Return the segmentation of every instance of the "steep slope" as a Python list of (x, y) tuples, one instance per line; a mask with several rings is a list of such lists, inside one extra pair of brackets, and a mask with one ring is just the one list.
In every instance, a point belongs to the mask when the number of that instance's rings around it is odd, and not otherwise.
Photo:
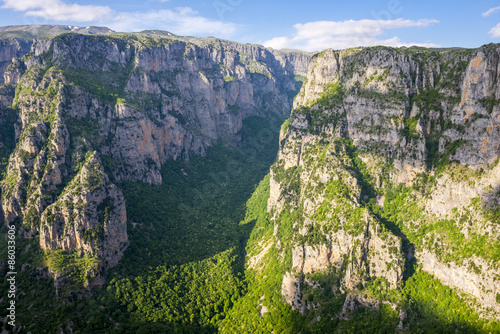
[(287, 72), (273, 54), (263, 47), (213, 39), (198, 41), (201, 46), (178, 39), (137, 35), (121, 35), (117, 37), (69, 34), (35, 42), (32, 53), (20, 60), (14, 60), (4, 75), (11, 85), (17, 85), (13, 106), (19, 113), (19, 121), (16, 126), (17, 145), (11, 157), (3, 185), (2, 204), (7, 224), (17, 224), (28, 237), (40, 235), (40, 245), (45, 249), (61, 249), (101, 259), (100, 269), (104, 270), (117, 264), (127, 246), (126, 213), (121, 190), (114, 184), (125, 181), (138, 181), (150, 184), (162, 184), (161, 166), (170, 159), (188, 160), (192, 154), (205, 155), (207, 148), (221, 140), (234, 146), (241, 140), (242, 121), (250, 116), (284, 118), (297, 88), (293, 72)]
[[(478, 49), (442, 51), (395, 49), (383, 47), (351, 49), (340, 51), (327, 50), (313, 57), (304, 85), (295, 100), (291, 117), (282, 126), (278, 159), (249, 204), (247, 221), (256, 221), (256, 226), (247, 246), (248, 253), (246, 274), (250, 281), (249, 292), (233, 309), (223, 327), (225, 332), (281, 330), (288, 332), (307, 330), (366, 330), (380, 333), (394, 330), (427, 331), (497, 331), (499, 324), (486, 319), (497, 319), (500, 309), (499, 250), (500, 120), (498, 74), (500, 48), (496, 45), (488, 45)], [(453, 305), (458, 314), (450, 314), (443, 305)], [(438, 291), (432, 298), (428, 293), (428, 288)], [(455, 290), (446, 290), (441, 283)]]
[(278, 50), (270, 49), (271, 51), (280, 62), (287, 72), (288, 73), (300, 76), (306, 76), (313, 53), (296, 50), (288, 49), (282, 49)]
[(0, 84), (2, 84), (5, 82), (9, 83), (11, 79), (10, 77), (4, 78), (4, 74), (8, 67), (11, 63), (14, 58), (21, 58), (31, 50), (32, 41), (24, 39), (16, 38), (6, 38), (0, 35)]
[[(15, 136), (14, 123), (16, 122), (17, 116), (16, 111), (11, 108), (13, 99), (15, 94), (13, 86), (3, 85), (0, 88), (0, 180), (4, 178), (5, 175), (9, 157), (15, 146)], [(0, 223), (3, 225), (4, 221), (4, 215), (3, 208), (0, 208)], [(0, 207), (2, 206), (1, 203), (1, 187), (0, 190)]]
[[(10, 62), (0, 94), (0, 172), (6, 171), (2, 187), (0, 221), (17, 226), (20, 274), (19, 318), (30, 332), (87, 330), (97, 332), (264, 332), (498, 332), (500, 306), (499, 263), (500, 119), (498, 76), (500, 47), (491, 44), (475, 50), (416, 50), (379, 47), (322, 52), (313, 59), (289, 120), (281, 125), (279, 157), (247, 203), (246, 216), (238, 227), (243, 202), (274, 157), (275, 120), (285, 118), (310, 57), (307, 53), (273, 49), (210, 38), (179, 37), (167, 32), (148, 31), (134, 34), (112, 33), (107, 36), (65, 35), (35, 42), (30, 55)], [(92, 297), (70, 286), (74, 280), (87, 286), (107, 284)], [(111, 282), (105, 283), (99, 275), (112, 268)], [(246, 268), (242, 279), (243, 247), (246, 247)]]

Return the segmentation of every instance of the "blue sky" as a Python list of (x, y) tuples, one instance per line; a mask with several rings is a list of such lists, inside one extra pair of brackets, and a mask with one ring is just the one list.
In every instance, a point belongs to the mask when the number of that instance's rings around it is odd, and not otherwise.
[(341, 49), (347, 47), (377, 45), (404, 46), (414, 45), (446, 47), (450, 46), (475, 47), (492, 42), (500, 43), (500, 1), (462, 1), (395, 0), (373, 1), (366, 0), (320, 1), (216, 0), (205, 1), (193, 0), (147, 0), (140, 2), (128, 0), (0, 0), (0, 25), (39, 24), (65, 24), (83, 26), (95, 25), (108, 27), (118, 31), (138, 31), (148, 29), (167, 30), (179, 35), (214, 36), (249, 43), (255, 43), (277, 48), (295, 48), (313, 51), (329, 48)]

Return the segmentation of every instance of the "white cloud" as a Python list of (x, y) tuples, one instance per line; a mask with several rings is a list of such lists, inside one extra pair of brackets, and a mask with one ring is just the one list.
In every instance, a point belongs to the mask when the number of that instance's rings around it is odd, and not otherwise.
[(489, 34), (491, 34), (493, 38), (497, 38), (500, 37), (500, 23), (499, 23), (489, 31)]
[[(97, 22), (106, 24), (110, 28), (119, 31), (128, 32), (152, 29), (167, 30), (180, 35), (212, 35), (226, 37), (233, 35), (237, 28), (236, 24), (209, 19), (202, 16), (190, 7), (182, 7), (171, 10), (167, 9), (154, 11), (142, 12), (127, 12), (115, 13), (112, 9), (107, 6), (79, 5), (75, 3), (71, 4), (67, 4), (61, 0), (0, 0), (4, 3), (1, 8), (25, 12), (25, 16), (32, 17), (39, 17), (49, 21)], [(166, 2), (170, 0), (156, 0), (162, 2)]]
[(73, 21), (78, 22), (101, 21), (111, 16), (112, 10), (107, 6), (82, 5), (74, 4), (67, 4), (59, 0), (3, 0), (4, 4), (1, 8), (11, 9), (18, 11), (24, 11), (26, 16), (39, 17), (49, 20), (60, 21)]
[(198, 12), (189, 7), (183, 7), (172, 10), (163, 10), (144, 12), (121, 13), (117, 15), (109, 26), (112, 30), (129, 32), (132, 31), (138, 31), (150, 29), (167, 30), (180, 35), (214, 35), (224, 37), (230, 36), (237, 30), (237, 24), (229, 23), (210, 19), (200, 16)]
[(384, 45), (397, 47), (402, 46), (413, 46), (436, 47), (440, 45), (432, 43), (404, 43), (397, 37), (386, 39), (380, 39), (380, 35), (389, 30), (394, 29), (414, 27), (425, 27), (440, 22), (436, 20), (422, 19), (417, 21), (411, 20), (400, 19), (393, 20), (361, 20), (357, 21), (353, 20), (343, 21), (319, 21), (302, 24), (295, 24), (294, 27), (296, 31), (292, 37), (276, 37), (263, 43), (266, 46), (274, 48), (294, 48), (312, 51), (317, 51), (329, 48), (342, 49), (350, 47)]
[(275, 49), (278, 49), (289, 48), (293, 43), (289, 38), (285, 37), (276, 37), (272, 39), (265, 42), (264, 43), (265, 46), (267, 47), (271, 47)]
[(491, 8), (488, 10), (482, 13), (483, 18), (484, 17), (487, 17), (499, 11), (500, 11), (500, 6), (492, 8)]
[[(500, 23), (497, 24), (497, 25), (492, 28), (489, 32), (490, 35), (494, 38), (499, 38), (500, 36)], [(500, 6), (492, 8), (482, 13), (483, 18), (484, 17), (487, 17), (495, 13), (500, 11)]]

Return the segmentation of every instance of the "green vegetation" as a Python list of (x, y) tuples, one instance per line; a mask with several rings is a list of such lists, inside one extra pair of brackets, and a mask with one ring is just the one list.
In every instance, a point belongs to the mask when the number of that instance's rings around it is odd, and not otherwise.
[[(331, 232), (336, 232), (342, 229), (354, 236), (361, 234), (366, 227), (366, 222), (362, 219), (365, 211), (362, 207), (357, 206), (352, 203), (352, 195), (348, 186), (341, 181), (336, 180), (327, 183), (324, 192), (324, 201), (316, 211), (314, 217), (317, 222), (329, 222), (329, 228)], [(313, 244), (326, 243), (325, 231), (317, 235), (318, 231), (311, 230), (307, 235), (309, 244)], [(330, 224), (337, 221), (336, 225)]]
[(236, 115), (237, 115), (239, 110), (240, 110), (240, 107), (239, 106), (235, 104), (236, 105), (228, 105), (228, 109), (231, 114)]
[[(237, 300), (234, 306), (227, 315), (220, 328), (220, 333), (265, 333), (273, 331), (277, 333), (295, 333), (301, 330), (301, 317), (297, 311), (293, 311), (283, 300), (280, 293), (282, 278), (291, 260), (291, 253), (282, 254), (276, 246), (272, 246), (264, 256), (261, 262), (266, 264), (263, 269), (247, 269), (245, 273), (248, 292), (244, 296)], [(246, 247), (246, 254), (255, 255), (260, 249), (259, 243), (269, 241), (273, 234), (274, 225), (270, 222), (267, 212), (267, 200), (269, 196), (269, 175), (259, 185), (250, 199), (247, 203), (247, 213), (243, 225), (254, 225)], [(290, 214), (285, 210), (285, 216), (281, 217), (282, 224), (278, 230), (278, 236), (283, 240), (291, 240), (293, 220), (300, 215)], [(268, 307), (268, 312), (261, 316), (262, 306)]]
[[(322, 139), (314, 144), (306, 142), (290, 148), (301, 156), (301, 164), (285, 169), (285, 160), (278, 160), (272, 167), (274, 181), (280, 183), (284, 208), (281, 212), (267, 211), (270, 188), (269, 167), (276, 158), (280, 117), (265, 119), (254, 117), (244, 120), (241, 145), (235, 148), (221, 140), (208, 150), (205, 157), (191, 156), (189, 161), (167, 161), (161, 170), (162, 186), (125, 181), (119, 185), (126, 198), (130, 246), (119, 264), (109, 272), (103, 288), (93, 288), (89, 278), (100, 262), (89, 256), (56, 250), (43, 252), (38, 248), (39, 240), (19, 238), (17, 246), (18, 263), (30, 264), (19, 270), (18, 321), (27, 326), (21, 331), (35, 333), (51, 333), (71, 330), (76, 333), (394, 333), (400, 321), (400, 310), (407, 312), (401, 325), (410, 333), (500, 333), (500, 323), (479, 318), (473, 299), (458, 294), (425, 272), (412, 261), (405, 260), (404, 283), (397, 289), (389, 290), (387, 279), (368, 279), (347, 291), (339, 290), (347, 269), (347, 261), (339, 268), (332, 265), (325, 270), (306, 274), (295, 273), (305, 306), (304, 313), (292, 310), (281, 294), (282, 276), (292, 268), (292, 248), (298, 245), (329, 244), (328, 234), (342, 229), (352, 236), (365, 234), (368, 216), (383, 228), (376, 233), (384, 239), (390, 231), (402, 239), (404, 254), (430, 248), (442, 262), (462, 264), (475, 254), (495, 264), (500, 262), (500, 241), (468, 227), (473, 211), (480, 211), (495, 224), (500, 218), (498, 209), (481, 207), (480, 198), (443, 220), (426, 213), (422, 202), (441, 173), (467, 178), (450, 160), (465, 141), (446, 142), (441, 153), (438, 149), (440, 134), (434, 127), (427, 139), (419, 135), (416, 128), (420, 120), (427, 123), (430, 110), (439, 112), (440, 130), (460, 127), (444, 120), (441, 103), (447, 99), (436, 90), (426, 90), (411, 98), (410, 107), (417, 105), (421, 112), (415, 117), (393, 117), (392, 121), (402, 126), (406, 140), (426, 140), (428, 168), (438, 173), (418, 175), (412, 187), (390, 184), (389, 179), (390, 162), (376, 166), (363, 162), (358, 149), (350, 139)], [(123, 93), (131, 69), (112, 64), (112, 70), (104, 72), (65, 70), (64, 74), (73, 83), (86, 89), (93, 96), (112, 105), (126, 104), (146, 114), (160, 107), (163, 101), (144, 95)], [(336, 108), (344, 104), (342, 82), (325, 85), (323, 94), (310, 107), (300, 107), (292, 112), (306, 117), (310, 127), (302, 133), (292, 127), (288, 118), (281, 126), (281, 132), (296, 131), (298, 135), (323, 135), (324, 128), (348, 119)], [(99, 138), (100, 125), (89, 117), (81, 119), (64, 117), (72, 138), (71, 148), (86, 141), (96, 148), (105, 138)], [(84, 168), (88, 171), (85, 187), (94, 190), (104, 180), (99, 164), (89, 164), (91, 151), (84, 156), (72, 157), (68, 181)], [(0, 172), (4, 171), (8, 155), (15, 147), (13, 127), (18, 115), (16, 109), (7, 109), (0, 125), (1, 140), (6, 145), (0, 149)], [(452, 59), (442, 71), (441, 86), (451, 88), (463, 71), (465, 60)], [(336, 177), (315, 184), (302, 190), (302, 173), (324, 167)], [(386, 95), (361, 88), (358, 96), (389, 102), (408, 102), (407, 96), (395, 90)], [(371, 298), (378, 307), (359, 306), (354, 311), (341, 314), (345, 300), (353, 295)], [(305, 207), (299, 194), (321, 195), (322, 204), (306, 218), (312, 220), (306, 226)], [(58, 94), (56, 81), (52, 81), (47, 90), (32, 92), (26, 85), (17, 94), (43, 95), (52, 101)], [(113, 210), (108, 200), (97, 207), (97, 218), (104, 226)], [(441, 55), (437, 52), (408, 49), (401, 52), (416, 55), (418, 63)], [(84, 241), (101, 237), (103, 228), (95, 228), (82, 232)], [(37, 272), (37, 267), (49, 267), (64, 284), (55, 285), (46, 272)], [(0, 238), (0, 263), (7, 258), (6, 238)], [(371, 75), (365, 86), (374, 81), (383, 81), (388, 72)], [(106, 171), (113, 170), (117, 161), (102, 157)], [(17, 155), (27, 163), (34, 157), (20, 149)], [(0, 301), (0, 317), (6, 317), (7, 299)], [(44, 120), (52, 125), (54, 114), (53, 104)], [(484, 106), (490, 114), (496, 102), (485, 99)], [(469, 262), (470, 270), (480, 274), (481, 266)], [(3, 181), (15, 188), (15, 175)], [(227, 110), (235, 115), (239, 108), (232, 104)], [(174, 81), (177, 73), (160, 74)], [(150, 39), (151, 45), (162, 46), (160, 40)], [(384, 206), (379, 205), (379, 195), (385, 195)], [(31, 74), (37, 76), (48, 69), (38, 69)], [(390, 245), (389, 251), (395, 254), (400, 250)], [(7, 283), (2, 281), (0, 288), (7, 292)], [(225, 82), (238, 80), (232, 76), (226, 76)], [(376, 47), (369, 50), (392, 50), (384, 47)], [(5, 275), (8, 268), (0, 268), (0, 275)], [(6, 227), (0, 227), (0, 233), (5, 235)], [(298, 229), (307, 226), (304, 234)], [(84, 285), (93, 293), (90, 297)]]
[(59, 276), (67, 276), (74, 279), (71, 281), (84, 285), (88, 283), (88, 271), (98, 269), (99, 260), (90, 256), (80, 256), (74, 253), (68, 253), (63, 250), (57, 250), (46, 250), (44, 259), (46, 266), (54, 272), (58, 273)]
[(226, 76), (223, 78), (225, 82), (237, 81), (238, 79), (236, 77), (232, 76)]
[(465, 71), (468, 65), (472, 55), (474, 51), (473, 49), (466, 49), (464, 50), (456, 50), (449, 52), (454, 56), (448, 57), (447, 61), (440, 64), (441, 72), (436, 81), (436, 88), (440, 89), (442, 88), (450, 90), (456, 94), (460, 94), (460, 84), (461, 80), (465, 74)]
[[(406, 280), (403, 288), (399, 290), (388, 291), (384, 288), (384, 284), (379, 280), (372, 281), (366, 288), (365, 293), (375, 299), (386, 300), (400, 305), (406, 312), (406, 317), (403, 322), (403, 327), (409, 329), (409, 333), (494, 333), (500, 331), (500, 322), (488, 320), (480, 317), (477, 312), (471, 305), (477, 304), (474, 300), (458, 294), (448, 287), (443, 285), (429, 274), (425, 272), (415, 264), (414, 273)], [(377, 327), (373, 327), (368, 333), (384, 333), (390, 331), (377, 331)], [(383, 317), (389, 321), (394, 320), (394, 314), (388, 314)], [(360, 320), (370, 327), (370, 322), (363, 316)], [(400, 319), (393, 323), (393, 330)]]
[(492, 97), (488, 97), (483, 99), (479, 101), (486, 110), (487, 110), (488, 114), (491, 114), (493, 111), (494, 107), (500, 104), (500, 100), (495, 99), (495, 98), (493, 95)]
[[(438, 219), (429, 215), (422, 215), (424, 209), (416, 194), (421, 190), (422, 185), (418, 184), (414, 187), (405, 187), (401, 185), (386, 191), (383, 210), (379, 210), (380, 217), (394, 223), (417, 249), (430, 248), (443, 261), (447, 263), (453, 261), (458, 264), (475, 255), (499, 264), (500, 258), (500, 242), (486, 235), (471, 231), (467, 237), (462, 232), (462, 226), (467, 220), (468, 212), (456, 217), (457, 219)], [(404, 222), (414, 222), (409, 224)]]
[(404, 93), (396, 91), (391, 91), (387, 93), (381, 93), (374, 91), (366, 89), (360, 89), (356, 95), (364, 98), (382, 101), (386, 101), (390, 103), (401, 103), (407, 101), (407, 97)]
[(469, 305), (475, 303), (462, 297), (448, 287), (444, 286), (435, 278), (421, 270), (417, 269), (414, 275), (408, 279), (402, 292), (404, 299), (404, 304), (409, 306), (408, 316), (406, 321), (413, 333), (493, 333), (500, 332), (500, 321), (490, 321), (479, 317), (478, 313)]
[(4, 145), (0, 145), (0, 180), (4, 179), (6, 175), (6, 171), (8, 164), (8, 160), (10, 155), (13, 151), (15, 147), (15, 134), (14, 125), (17, 120), (18, 114), (17, 110), (13, 108), (6, 108), (4, 111), (0, 110), (0, 142)]
[(307, 79), (306, 76), (300, 75), (294, 75), (294, 80), (299, 82), (304, 83), (306, 80)]
[(403, 136), (408, 140), (415, 139), (413, 138), (418, 138), (421, 136), (417, 133), (416, 129), (417, 123), (418, 125), (419, 119), (417, 118), (406, 118), (404, 121), (404, 127), (402, 131)]
[(281, 126), (281, 132), (284, 134), (286, 134), (288, 130), (290, 122), (290, 118), (286, 119), (284, 123)]
[[(33, 246), (23, 255), (24, 262), (43, 267), (43, 263), (62, 274), (71, 274), (76, 284), (66, 284), (58, 290), (59, 299), (54, 298), (56, 293), (50, 279), (40, 279), (26, 271), (20, 277), (26, 295), (38, 299), (29, 303), (26, 298), (19, 301), (26, 307), (19, 310), (19, 322), (27, 325), (32, 333), (54, 333), (61, 322), (72, 321), (75, 333), (128, 333), (132, 332), (213, 333), (220, 327), (230, 309), (245, 292), (246, 282), (243, 274), (245, 257), (244, 250), (247, 239), (255, 224), (253, 218), (256, 214), (246, 202), (263, 176), (267, 174), (278, 149), (278, 129), (283, 119), (251, 117), (245, 120), (242, 132), (242, 144), (236, 148), (220, 142), (208, 150), (206, 157), (192, 156), (189, 162), (171, 161), (162, 168), (163, 186), (153, 186), (128, 182), (122, 185), (126, 199), (129, 222), (128, 231), (131, 244), (120, 264), (109, 273), (106, 285), (101, 289), (93, 290), (93, 297), (80, 299), (81, 284), (86, 282), (87, 269), (93, 268), (97, 263), (94, 259), (57, 251), (39, 254), (39, 247)], [(106, 204), (99, 211), (100, 219), (106, 219)], [(31, 319), (38, 319), (38, 314), (44, 320), (34, 324)], [(121, 323), (119, 329), (113, 329), (116, 320)], [(31, 256), (38, 264), (26, 259)], [(6, 306), (0, 315), (5, 315)], [(84, 125), (72, 124), (76, 128)], [(266, 203), (259, 202), (265, 209)], [(3, 253), (0, 263), (7, 254)], [(39, 244), (33, 238), (33, 245)]]
[(207, 259), (178, 266), (167, 267), (161, 266), (146, 274), (137, 276), (132, 280), (126, 278), (118, 280), (113, 279), (107, 289), (114, 299), (130, 311), (132, 319), (141, 323), (168, 323), (180, 330), (187, 329), (198, 332), (216, 332), (218, 326), (243, 291), (242, 282), (240, 278), (241, 274), (237, 272), (237, 253), (234, 248)]
[(309, 125), (308, 130), (309, 133), (317, 135), (321, 134), (325, 126), (331, 125), (336, 126), (341, 119), (345, 119), (345, 113), (338, 113), (336, 109), (329, 112), (325, 112), (321, 108), (317, 109), (313, 109), (309, 107), (300, 106), (292, 111), (292, 114), (297, 115), (301, 114), (305, 116), (307, 121)]
[(341, 82), (336, 82), (332, 83), (329, 83), (324, 86), (324, 90), (320, 97), (315, 101), (310, 104), (311, 106), (317, 104), (318, 104), (322, 107), (327, 107), (332, 108), (341, 104), (342, 105), (344, 92), (343, 91)]
[[(299, 332), (312, 333), (328, 333), (332, 332), (353, 333), (392, 333), (400, 322), (398, 309), (404, 310), (407, 314), (402, 326), (412, 333), (447, 333), (451, 332), (466, 333), (493, 333), (500, 330), (500, 322), (481, 318), (473, 306), (476, 302), (472, 299), (459, 295), (409, 261), (405, 275), (405, 283), (400, 289), (388, 290), (386, 282), (382, 279), (371, 280), (362, 290), (351, 293), (372, 297), (375, 301), (387, 301), (396, 307), (396, 311), (391, 304), (380, 304), (378, 310), (361, 306), (347, 315), (350, 320), (343, 320), (331, 315), (341, 313), (346, 295), (341, 293), (333, 293), (332, 287), (338, 286), (342, 276), (332, 268), (326, 271), (306, 275), (307, 279), (312, 279), (319, 285), (315, 288), (302, 284), (302, 296), (306, 303), (320, 303), (321, 307), (307, 311), (302, 315), (285, 304), (279, 293), (284, 272), (288, 270), (291, 262), (290, 252), (291, 236), (298, 233), (291, 227), (300, 222), (302, 214), (295, 206), (286, 207), (277, 218), (277, 232), (271, 222), (266, 209), (269, 192), (269, 182), (267, 176), (261, 183), (247, 204), (247, 217), (244, 222), (255, 221), (255, 225), (247, 245), (247, 253), (251, 256), (257, 256), (269, 242), (271, 246), (260, 261), (262, 267), (246, 269), (246, 277), (248, 286), (247, 293), (238, 300), (226, 316), (220, 328), (223, 333), (245, 333), (266, 332), (295, 333)], [(399, 227), (404, 225), (391, 226), (391, 214), (397, 215), (409, 211), (411, 215), (404, 218), (410, 220), (421, 214), (421, 208), (408, 206), (406, 201), (394, 201), (391, 194), (387, 194), (386, 204), (390, 213), (386, 214), (380, 208), (375, 212), (389, 229), (404, 237)], [(335, 195), (340, 207), (344, 206), (342, 201), (350, 196), (349, 191), (338, 180), (328, 184), (329, 189), (325, 194), (325, 198)], [(398, 188), (408, 196), (413, 193), (411, 189)], [(311, 238), (325, 236), (310, 230)], [(273, 234), (281, 241), (279, 248), (273, 241)], [(314, 244), (315, 240), (307, 239), (308, 244)], [(322, 209), (318, 209), (315, 214), (321, 215)], [(261, 315), (264, 306), (268, 312)], [(491, 252), (497, 245), (486, 250)], [(332, 207), (322, 208), (331, 211)], [(318, 240), (324, 244), (327, 240)]]
[(84, 69), (70, 68), (72, 69), (64, 69), (62, 72), (67, 79), (74, 84), (83, 88), (92, 94), (95, 98), (113, 105), (117, 103), (119, 97), (122, 97), (127, 81), (132, 69), (133, 63), (132, 61), (130, 66), (124, 67), (116, 63), (112, 63), (109, 71), (91, 71)]
[[(131, 272), (166, 263), (176, 265), (203, 259), (239, 245), (242, 235), (237, 223), (244, 217), (244, 204), (258, 182), (267, 172), (276, 155), (278, 140), (276, 131), (278, 120), (272, 122), (256, 117), (245, 119), (242, 135), (244, 143), (238, 148), (232, 148), (221, 143), (209, 149), (206, 157), (192, 156), (190, 162), (186, 164), (179, 161), (168, 161), (162, 168), (163, 186), (150, 186), (140, 183), (125, 182), (122, 186), (127, 202), (127, 211), (130, 222), (128, 231), (131, 244), (117, 270), (122, 267)], [(188, 249), (184, 245), (192, 245)]]
[(438, 91), (434, 89), (435, 90), (427, 90), (421, 91), (419, 95), (415, 95), (411, 98), (410, 105), (416, 104), (420, 108), (427, 111), (432, 111), (430, 110), (439, 111), (442, 109), (441, 102), (446, 99)]
[(98, 147), (101, 139), (99, 133), (101, 128), (97, 121), (93, 118), (87, 115), (85, 118), (79, 118), (67, 117), (64, 119), (72, 136), (73, 143), (77, 140), (81, 140), (84, 138), (94, 145), (94, 147)]

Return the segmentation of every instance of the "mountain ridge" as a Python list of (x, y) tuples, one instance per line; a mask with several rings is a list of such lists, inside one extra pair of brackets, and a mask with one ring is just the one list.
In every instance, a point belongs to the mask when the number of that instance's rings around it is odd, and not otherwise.
[[(221, 139), (233, 145), (241, 142), (242, 121), (251, 116), (283, 118), (291, 105), (291, 99), (300, 84), (288, 68), (264, 47), (217, 40), (204, 47), (186, 41), (130, 35), (125, 36), (81, 34), (63, 34), (48, 40), (35, 41), (31, 52), (20, 59), (14, 58), (4, 73), (6, 85), (16, 85), (15, 96), (10, 96), (13, 108), (19, 111), (16, 136), (17, 146), (10, 158), (2, 193), (3, 210), (7, 224), (20, 224), (29, 235), (39, 235), (42, 249), (62, 249), (70, 253), (77, 252), (101, 259), (100, 270), (105, 271), (118, 263), (127, 246), (126, 217), (122, 193), (114, 184), (126, 181), (137, 181), (159, 186), (163, 183), (161, 169), (168, 159), (187, 161), (192, 154), (205, 155), (207, 149)], [(92, 273), (99, 280), (99, 271)]]

